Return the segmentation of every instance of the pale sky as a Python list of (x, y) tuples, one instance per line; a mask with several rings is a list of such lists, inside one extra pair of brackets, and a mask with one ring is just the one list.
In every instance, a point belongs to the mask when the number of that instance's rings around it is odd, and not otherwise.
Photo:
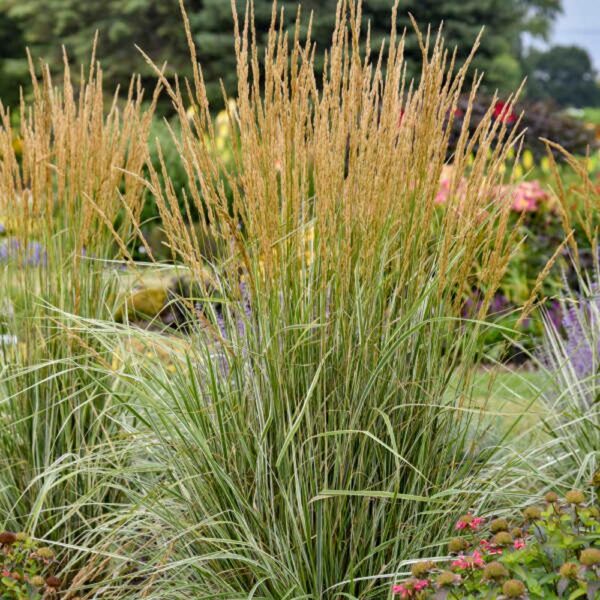
[(551, 44), (568, 45), (577, 45), (586, 48), (593, 58), (596, 69), (600, 72), (600, 0), (563, 0), (563, 14), (559, 16), (554, 26), (551, 40)]

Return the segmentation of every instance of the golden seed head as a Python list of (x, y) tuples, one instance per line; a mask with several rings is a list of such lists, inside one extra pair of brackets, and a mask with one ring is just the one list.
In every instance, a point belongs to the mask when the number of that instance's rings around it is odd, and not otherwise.
[(512, 579), (505, 582), (502, 588), (503, 594), (509, 598), (518, 598), (524, 595), (526, 591), (525, 585), (519, 580)]
[(463, 538), (458, 537), (451, 540), (448, 545), (448, 549), (450, 553), (457, 553), (465, 550), (468, 545), (467, 541)]
[(31, 578), (31, 584), (35, 587), (43, 587), (45, 583), (44, 578), (38, 575)]
[(491, 580), (498, 580), (503, 579), (509, 576), (509, 572), (499, 561), (494, 561), (487, 564), (484, 570), (484, 578)]
[(581, 564), (585, 566), (594, 566), (600, 564), (600, 549), (594, 548), (587, 548), (581, 552), (580, 559)]
[(493, 533), (497, 533), (503, 531), (508, 531), (508, 523), (506, 519), (502, 518), (498, 518), (493, 520), (490, 524), (490, 531)]
[(577, 505), (583, 504), (586, 500), (583, 492), (579, 490), (571, 490), (565, 494), (565, 498), (566, 502), (570, 504)]
[(546, 493), (544, 498), (547, 503), (554, 503), (558, 501), (558, 496), (555, 492), (551, 491)]
[(559, 572), (562, 578), (572, 579), (577, 578), (579, 569), (579, 567), (576, 563), (572, 562), (566, 562), (561, 566)]
[(513, 543), (513, 538), (511, 534), (505, 531), (498, 532), (493, 538), (493, 544), (500, 546), (507, 546)]
[(411, 568), (411, 574), (417, 578), (421, 578), (434, 568), (434, 564), (430, 561), (424, 561), (413, 564)]
[(541, 510), (536, 506), (531, 506), (526, 508), (523, 512), (524, 518), (530, 521), (539, 520), (541, 517)]
[(55, 554), (53, 550), (51, 548), (47, 547), (40, 547), (36, 552), (36, 553), (40, 558), (49, 560), (54, 558)]
[(511, 530), (511, 534), (513, 537), (514, 538), (522, 538), (523, 536), (523, 532), (521, 528), (517, 527), (516, 527)]
[(457, 582), (458, 576), (450, 571), (444, 571), (440, 573), (436, 580), (436, 584), (440, 587), (448, 586), (452, 585)]

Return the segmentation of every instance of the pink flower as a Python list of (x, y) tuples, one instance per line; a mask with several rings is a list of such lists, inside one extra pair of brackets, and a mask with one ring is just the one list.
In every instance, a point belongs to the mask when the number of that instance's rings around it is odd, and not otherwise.
[(440, 182), (440, 186), (434, 200), (435, 204), (445, 204), (448, 200), (450, 189), (450, 181), (446, 179)]
[(483, 567), (485, 563), (483, 557), (479, 551), (475, 550), (471, 556), (467, 556), (461, 555), (456, 560), (452, 562), (451, 566), (454, 568), (465, 569), (474, 569)]
[(458, 530), (463, 530), (468, 528), (472, 530), (476, 530), (484, 523), (484, 519), (480, 517), (474, 517), (469, 514), (463, 517), (456, 523), (455, 528)]
[(393, 594), (399, 594), (401, 598), (405, 599), (414, 597), (414, 595), (430, 585), (428, 579), (410, 579), (402, 583), (392, 586), (392, 590)]
[(393, 585), (392, 590), (393, 594), (400, 594), (401, 599), (402, 598), (409, 598), (409, 595), (410, 591), (402, 585), (400, 584), (398, 585)]
[(2, 577), (9, 577), (11, 576), (11, 572), (8, 570), (7, 569), (3, 569), (1, 573)]
[(490, 555), (502, 554), (503, 551), (502, 548), (495, 545), (484, 539), (485, 540), (481, 540), (480, 544), (484, 552)]
[(530, 182), (522, 182), (511, 189), (506, 190), (512, 195), (512, 210), (519, 212), (534, 212), (537, 210), (539, 203), (545, 201), (548, 197), (548, 193), (541, 186), (538, 181), (532, 181)]
[(526, 546), (526, 542), (522, 539), (519, 538), (514, 541), (514, 548), (515, 550), (519, 550), (525, 547)]

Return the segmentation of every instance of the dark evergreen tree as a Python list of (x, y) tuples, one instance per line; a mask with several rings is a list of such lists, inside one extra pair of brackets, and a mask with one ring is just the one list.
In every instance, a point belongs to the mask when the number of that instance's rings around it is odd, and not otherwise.
[[(172, 73), (189, 74), (189, 62), (177, 0), (97, 0), (86, 2), (79, 0), (0, 0), (0, 7), (9, 8), (10, 15), (22, 23), (28, 43), (37, 55), (56, 62), (60, 57), (60, 44), (64, 43), (75, 60), (84, 62), (89, 55), (91, 43), (96, 29), (100, 32), (99, 56), (108, 79), (124, 83), (132, 72), (141, 73), (147, 84), (154, 79), (153, 73), (133, 45), (138, 44), (157, 63), (168, 61)], [(475, 66), (486, 71), (486, 88), (508, 90), (518, 86), (522, 73), (518, 59), (520, 34), (526, 29), (537, 35), (544, 34), (550, 21), (560, 7), (561, 0), (408, 0), (401, 0), (398, 16), (400, 28), (407, 27), (407, 54), (414, 75), (419, 61), (417, 42), (408, 17), (410, 11), (423, 29), (430, 23), (435, 30), (444, 21), (445, 36), (449, 45), (458, 47), (460, 59), (468, 53), (481, 27), (485, 26), (486, 30)], [(227, 90), (231, 93), (235, 87), (231, 8), (229, 0), (186, 0), (186, 5), (212, 103), (220, 101), (219, 79), (223, 81)], [(328, 46), (335, 17), (337, 0), (303, 0), (304, 28), (308, 13), (314, 11), (313, 36), (320, 49)], [(371, 22), (372, 48), (377, 48), (389, 31), (392, 0), (363, 0), (363, 16)], [(254, 0), (258, 35), (264, 36), (271, 16), (271, 0)], [(285, 11), (285, 19), (288, 24), (295, 20), (297, 0), (283, 0), (278, 3)], [(240, 14), (244, 11), (246, 0), (236, 0)]]
[(19, 103), (20, 86), (27, 80), (27, 63), (25, 57), (25, 43), (22, 29), (17, 21), (9, 16), (7, 9), (0, 6), (0, 99), (5, 106), (14, 107)]

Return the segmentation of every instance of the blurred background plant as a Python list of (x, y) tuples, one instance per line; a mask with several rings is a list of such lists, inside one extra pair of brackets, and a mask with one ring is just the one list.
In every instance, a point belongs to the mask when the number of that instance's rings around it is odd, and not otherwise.
[[(100, 35), (99, 53), (111, 82), (126, 85), (131, 73), (140, 73), (144, 84), (153, 84), (153, 72), (133, 49), (136, 44), (152, 56), (157, 64), (169, 63), (167, 74), (171, 77), (176, 73), (190, 77), (193, 71), (186, 58), (186, 45), (182, 38), (176, 0), (169, 0), (159, 4), (144, 0), (109, 0), (99, 3), (82, 3), (75, 0), (0, 0), (0, 10), (12, 34), (5, 42), (20, 59), (26, 44), (51, 64), (60, 64), (60, 43), (66, 44), (70, 54), (80, 62), (84, 62), (89, 52), (89, 43), (97, 30)], [(497, 88), (505, 92), (515, 89), (524, 75), (522, 34), (526, 32), (535, 38), (544, 39), (548, 36), (553, 19), (561, 12), (560, 0), (467, 0), (458, 5), (452, 0), (424, 3), (417, 0), (405, 0), (398, 11), (398, 30), (407, 27), (406, 53), (409, 76), (419, 75), (420, 67), (420, 51), (416, 36), (410, 28), (409, 12), (421, 23), (429, 23), (435, 30), (444, 21), (448, 48), (457, 47), (459, 64), (464, 61), (482, 26), (486, 26), (487, 31), (473, 68), (488, 73), (484, 86), (491, 93)], [(221, 79), (227, 93), (232, 94), (236, 87), (235, 61), (233, 57), (233, 25), (230, 2), (219, 0), (189, 0), (186, 4), (206, 83), (208, 100), (216, 107), (222, 106)], [(311, 35), (318, 45), (314, 63), (318, 82), (321, 78), (324, 64), (324, 51), (329, 45), (335, 22), (337, 0), (307, 0), (302, 3), (305, 16), (314, 11)], [(371, 42), (376, 48), (389, 33), (389, 16), (393, 1), (370, 1), (363, 3), (363, 17), (371, 23)], [(254, 12), (259, 45), (264, 48), (272, 11), (271, 0), (254, 0)], [(283, 0), (278, 5), (284, 9), (283, 24), (293, 30), (297, 1)], [(173, 112), (165, 97), (160, 104), (159, 111)], [(245, 0), (234, 0), (239, 12), (245, 8)], [(302, 34), (306, 34), (308, 19), (300, 24)], [(26, 69), (22, 69), (21, 80), (26, 80)], [(3, 52), (2, 59), (14, 56)]]

